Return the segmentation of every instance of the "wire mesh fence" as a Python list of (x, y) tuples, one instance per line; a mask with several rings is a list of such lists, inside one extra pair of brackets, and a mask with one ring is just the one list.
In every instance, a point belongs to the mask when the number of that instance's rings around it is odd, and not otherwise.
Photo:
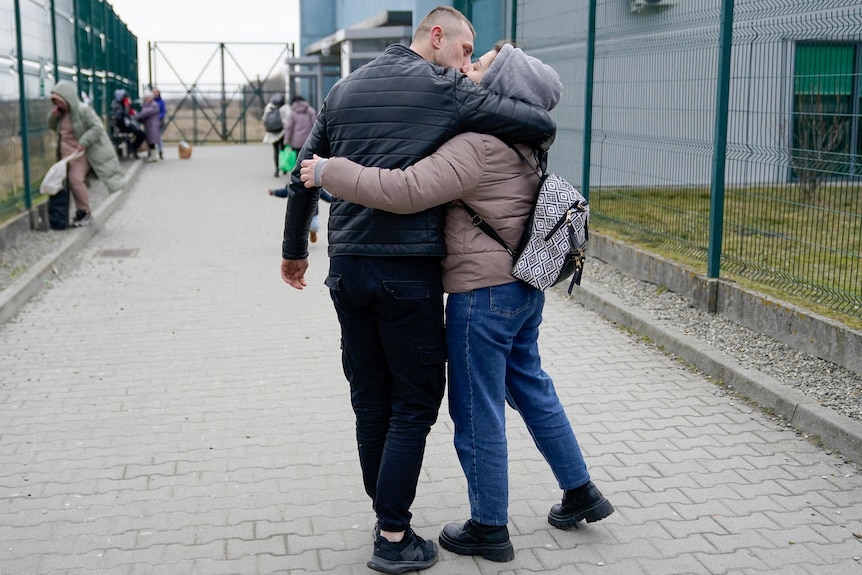
[[(862, 205), (862, 114), (862, 5), (853, 0), (736, 0), (731, 21), (723, 22), (719, 2), (668, 2), (665, 9), (634, 10), (636, 1), (596, 0), (592, 94), (590, 152), (588, 189), (594, 228), (642, 245), (706, 272), (711, 242), (720, 242), (720, 273), (812, 307), (862, 319)], [(724, 25), (732, 26), (729, 75), (720, 75), (720, 36)], [(727, 127), (726, 148), (716, 147), (716, 133), (723, 122)], [(719, 155), (726, 166), (717, 190), (714, 169)], [(723, 82), (728, 94), (726, 111), (718, 97)], [(712, 203), (717, 193), (722, 194), (721, 211)], [(588, 66), (585, 52), (579, 65)]]
[(31, 0), (16, 0), (0, 4), (0, 63), (8, 73), (0, 75), (0, 222), (30, 208), (38, 193), (38, 183), (55, 159), (55, 150), (47, 119), (50, 108), (50, 89), (60, 79), (76, 81), (82, 99), (87, 102), (103, 117), (107, 115), (113, 90), (120, 87), (137, 89), (137, 40), (105, 0), (54, 0), (50, 2)]

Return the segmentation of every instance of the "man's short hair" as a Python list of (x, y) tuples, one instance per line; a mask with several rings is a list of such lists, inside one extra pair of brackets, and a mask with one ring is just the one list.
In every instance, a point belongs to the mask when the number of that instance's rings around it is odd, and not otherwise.
[(474, 39), (476, 34), (475, 30), (469, 19), (456, 9), (450, 6), (438, 6), (433, 9), (421, 20), (416, 29), (413, 38), (414, 41), (419, 38), (421, 34), (429, 32), (432, 27), (439, 25), (445, 33), (450, 34), (461, 25), (466, 24), (469, 28)]

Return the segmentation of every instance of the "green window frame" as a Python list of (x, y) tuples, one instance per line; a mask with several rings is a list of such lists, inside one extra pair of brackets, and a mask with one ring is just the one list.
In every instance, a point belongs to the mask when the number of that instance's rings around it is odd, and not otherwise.
[(862, 64), (862, 43), (798, 42), (795, 48), (793, 88), (793, 125), (791, 151), (792, 178), (815, 186), (825, 179), (862, 175), (862, 118), (859, 113), (862, 102), (860, 71)]

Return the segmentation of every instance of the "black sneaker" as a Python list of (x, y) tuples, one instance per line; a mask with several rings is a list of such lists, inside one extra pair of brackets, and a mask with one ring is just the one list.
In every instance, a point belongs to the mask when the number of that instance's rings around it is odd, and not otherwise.
[(569, 529), (576, 526), (579, 521), (584, 520), (589, 524), (605, 518), (613, 513), (614, 509), (610, 502), (606, 499), (592, 482), (588, 483), (578, 488), (565, 491), (562, 503), (553, 505), (548, 516), (548, 521), (551, 525), (560, 529)]
[(441, 532), (439, 538), (440, 545), (445, 549), (461, 555), (480, 555), (485, 559), (497, 562), (507, 562), (514, 559), (514, 549), (509, 539), (509, 534), (506, 526), (487, 526), (468, 520), (462, 525), (453, 523), (447, 524)]
[(88, 225), (91, 221), (92, 217), (90, 212), (81, 211), (77, 211), (74, 219), (72, 223), (71, 222), (72, 227), (84, 227)]
[(418, 536), (413, 530), (408, 528), (402, 541), (395, 543), (390, 542), (380, 535), (375, 541), (373, 555), (367, 563), (368, 567), (376, 571), (391, 574), (398, 574), (425, 569), (435, 564), (438, 557), (437, 545), (432, 541), (427, 541)]

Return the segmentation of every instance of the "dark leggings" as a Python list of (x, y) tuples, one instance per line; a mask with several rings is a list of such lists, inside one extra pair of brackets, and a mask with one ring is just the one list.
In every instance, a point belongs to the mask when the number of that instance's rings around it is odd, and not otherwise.
[(274, 153), (274, 165), (277, 172), (280, 172), (279, 167), (279, 154), (282, 149), (284, 149), (284, 145), (282, 140), (278, 140), (272, 144)]

